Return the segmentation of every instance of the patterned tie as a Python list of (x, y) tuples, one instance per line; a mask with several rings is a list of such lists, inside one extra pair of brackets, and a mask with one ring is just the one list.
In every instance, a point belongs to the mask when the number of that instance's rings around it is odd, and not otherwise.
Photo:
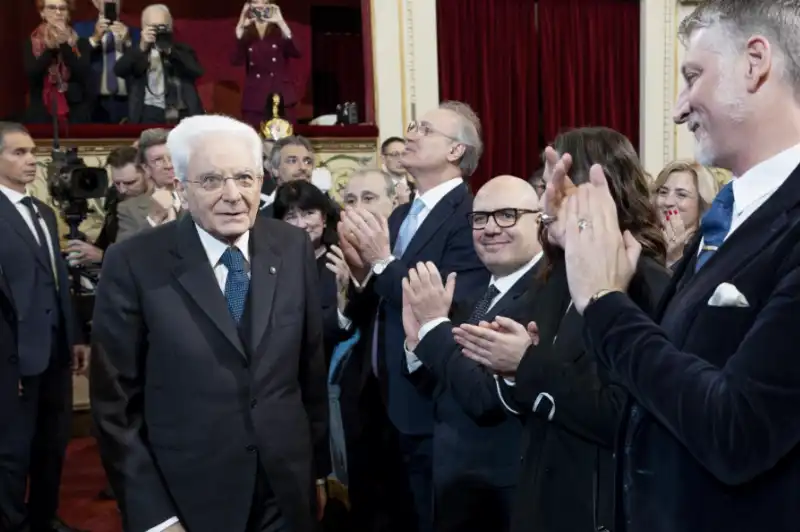
[(227, 249), (223, 254), (220, 261), (228, 270), (224, 293), (227, 302), (228, 308), (237, 325), (239, 324), (244, 311), (250, 281), (245, 269), (245, 260), (243, 254), (238, 248), (233, 247)]
[(477, 303), (469, 318), (466, 323), (472, 325), (476, 325), (483, 321), (488, 313), (493, 301), (500, 293), (498, 289), (492, 284), (490, 284), (481, 299)]
[(733, 190), (733, 180), (723, 187), (713, 201), (711, 207), (702, 218), (700, 228), (703, 239), (703, 245), (696, 261), (695, 271), (697, 271), (704, 265), (723, 243), (730, 230), (733, 212), (734, 197)]
[(105, 56), (105, 71), (104, 73), (106, 85), (109, 95), (116, 95), (119, 89), (118, 79), (114, 71), (116, 60), (116, 53), (115, 38), (112, 32), (108, 32), (104, 38)]
[(403, 254), (418, 228), (418, 216), (426, 206), (421, 199), (417, 198), (413, 202), (410, 210), (403, 222), (400, 228), (393, 252), (394, 257), (402, 257)]

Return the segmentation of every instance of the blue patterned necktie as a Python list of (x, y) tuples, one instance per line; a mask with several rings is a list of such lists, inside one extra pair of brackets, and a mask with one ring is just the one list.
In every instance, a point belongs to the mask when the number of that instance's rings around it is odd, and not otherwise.
[(245, 304), (249, 288), (250, 280), (245, 269), (245, 260), (241, 251), (237, 248), (229, 246), (223, 254), (220, 261), (228, 270), (224, 293), (230, 313), (238, 325), (244, 312)]
[(403, 222), (400, 228), (393, 252), (394, 257), (402, 257), (407, 247), (417, 230), (419, 225), (418, 220), (419, 215), (425, 207), (424, 202), (418, 198), (413, 202), (410, 210)]
[(500, 294), (499, 289), (496, 288), (494, 284), (490, 284), (482, 297), (476, 304), (469, 318), (466, 323), (473, 325), (478, 325), (487, 316), (493, 300)]
[(106, 85), (109, 95), (116, 95), (119, 89), (117, 76), (114, 72), (116, 61), (116, 46), (114, 34), (109, 32), (104, 36), (105, 58), (105, 79)]
[(730, 230), (732, 221), (734, 200), (733, 187), (733, 180), (721, 189), (713, 201), (711, 207), (702, 218), (700, 225), (700, 230), (703, 237), (702, 247), (696, 261), (695, 271), (697, 271), (704, 265), (723, 243)]

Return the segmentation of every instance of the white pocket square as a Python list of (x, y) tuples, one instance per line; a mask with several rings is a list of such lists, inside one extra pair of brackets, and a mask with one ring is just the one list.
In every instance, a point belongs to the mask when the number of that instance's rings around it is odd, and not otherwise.
[(716, 289), (708, 301), (708, 306), (721, 307), (729, 307), (746, 308), (750, 306), (745, 296), (733, 285), (729, 283), (721, 283)]

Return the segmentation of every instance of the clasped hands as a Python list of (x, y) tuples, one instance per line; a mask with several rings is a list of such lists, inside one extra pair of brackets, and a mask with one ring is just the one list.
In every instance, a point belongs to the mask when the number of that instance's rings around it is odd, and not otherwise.
[[(512, 376), (529, 346), (538, 344), (538, 331), (536, 324), (532, 322), (526, 327), (508, 318), (499, 316), (492, 322), (482, 322), (477, 325), (463, 324), (452, 329), (454, 339), (461, 348), (463, 355), (486, 367), (493, 372), (505, 376)], [(408, 276), (402, 280), (403, 303), (402, 318), (406, 339), (406, 348), (413, 352), (419, 342), (419, 332), (423, 325), (438, 319), (447, 318), (452, 302), (456, 284), (456, 273), (450, 273), (444, 282), (436, 266), (432, 262), (420, 263), (409, 270)]]
[(361, 208), (346, 207), (341, 214), (341, 219), (337, 227), (340, 240), (340, 247), (346, 261), (357, 281), (363, 281), (372, 266), (391, 257), (391, 251), (388, 224), (387, 220)]

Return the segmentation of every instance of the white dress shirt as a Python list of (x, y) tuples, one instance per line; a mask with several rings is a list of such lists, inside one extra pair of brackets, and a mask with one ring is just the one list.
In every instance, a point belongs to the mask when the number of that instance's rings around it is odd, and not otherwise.
[[(216, 279), (220, 289), (224, 294), (228, 273), (228, 268), (221, 261), (222, 255), (230, 246), (217, 239), (199, 226), (195, 225), (200, 239), (214, 273)], [(248, 231), (239, 237), (234, 246), (242, 252), (246, 263), (249, 267), (250, 262), (249, 255), (249, 240), (250, 232)], [(171, 526), (179, 523), (178, 517), (172, 517), (164, 522), (146, 531), (147, 532), (162, 532)], [(250, 269), (248, 268), (247, 275), (250, 276)]]
[(54, 251), (54, 244), (52, 240), (50, 231), (47, 226), (44, 220), (41, 216), (35, 203), (34, 208), (38, 216), (35, 222), (29, 210), (22, 202), (23, 199), (30, 196), (27, 192), (21, 193), (0, 184), (0, 190), (9, 200), (15, 207), (29, 228), (35, 241), (41, 245), (34, 223), (38, 223), (44, 233), (51, 263), (52, 270), (55, 276), (57, 283), (56, 266)]
[[(543, 252), (540, 252), (523, 266), (512, 273), (502, 277), (492, 277), (488, 286), (494, 285), (498, 292), (491, 302), (487, 312), (491, 310), (525, 274), (533, 268), (543, 256)], [(446, 317), (440, 317), (422, 324), (419, 331), (419, 341), (421, 342), (427, 334), (439, 325), (451, 321)], [(405, 345), (404, 346), (407, 367), (409, 372), (415, 372), (422, 364), (413, 352), (407, 349)]]

